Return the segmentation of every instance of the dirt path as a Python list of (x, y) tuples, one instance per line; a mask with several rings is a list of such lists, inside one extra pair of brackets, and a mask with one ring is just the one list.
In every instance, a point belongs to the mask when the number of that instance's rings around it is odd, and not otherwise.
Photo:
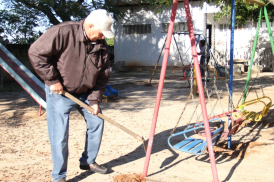
[[(0, 181), (50, 181), (52, 165), (50, 153), (50, 147), (48, 137), (45, 110), (42, 116), (38, 118), (38, 106), (25, 91), (9, 92), (0, 92)], [(184, 87), (188, 85), (186, 81), (166, 80), (164, 87), (150, 162), (147, 181), (175, 182), (190, 181), (212, 181), (212, 173), (207, 152), (200, 156), (174, 151), (168, 146), (167, 140), (181, 113), (190, 90)], [(216, 149), (216, 162), (220, 181), (273, 181), (274, 177), (273, 169), (274, 165), (274, 149), (273, 108), (271, 108), (267, 116), (260, 122), (244, 122), (243, 127), (233, 136), (232, 151)], [(105, 175), (97, 174), (80, 170), (78, 161), (84, 147), (85, 125), (83, 119), (77, 112), (73, 111), (70, 118), (69, 160), (67, 180), (71, 182), (79, 181), (88, 182), (92, 181), (105, 182), (111, 182), (116, 175), (123, 174), (141, 174), (144, 166), (145, 154), (141, 143), (110, 124), (106, 122), (101, 148), (96, 161), (108, 167), (109, 173)], [(142, 79), (148, 81), (150, 73), (138, 72), (134, 73), (114, 74), (110, 83), (113, 88), (119, 91), (119, 98), (110, 100), (101, 104), (103, 114), (118, 122), (148, 140), (152, 120), (157, 89), (157, 74), (152, 86), (143, 85)], [(274, 73), (261, 73), (255, 84), (261, 83), (264, 88), (264, 94), (274, 99), (273, 91)], [(219, 102), (214, 109), (215, 114), (222, 113), (223, 108), (227, 112), (228, 100), (224, 80), (217, 80), (217, 88), (224, 91), (222, 95), (221, 106)], [(234, 79), (234, 91), (233, 100), (235, 106), (244, 88), (246, 74)], [(194, 107), (190, 104), (187, 108), (179, 124), (178, 131), (182, 130), (189, 121)], [(260, 110), (263, 106), (255, 105), (248, 108), (252, 110)], [(256, 98), (255, 92), (250, 92), (248, 99)], [(213, 94), (211, 98), (213, 103), (218, 98)], [(217, 145), (221, 147), (225, 145), (226, 141)], [(258, 95), (263, 95), (258, 86)], [(212, 110), (208, 104), (208, 113)], [(212, 86), (211, 80), (208, 87)], [(195, 122), (196, 117), (190, 122)]]

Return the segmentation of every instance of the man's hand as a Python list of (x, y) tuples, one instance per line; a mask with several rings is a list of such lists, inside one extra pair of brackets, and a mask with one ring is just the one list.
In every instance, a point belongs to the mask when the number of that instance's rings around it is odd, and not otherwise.
[(94, 111), (90, 113), (93, 115), (96, 115), (97, 116), (100, 110), (100, 108), (98, 104), (93, 104), (95, 105), (90, 106), (93, 110)]
[(63, 87), (61, 83), (59, 82), (56, 83), (50, 86), (50, 90), (58, 94), (63, 94)]

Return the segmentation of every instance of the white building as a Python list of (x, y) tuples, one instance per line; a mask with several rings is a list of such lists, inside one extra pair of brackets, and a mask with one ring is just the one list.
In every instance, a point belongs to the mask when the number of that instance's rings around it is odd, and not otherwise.
[[(138, 1), (125, 1), (119, 0), (117, 6), (125, 14), (124, 18), (114, 22), (115, 40), (115, 47), (114, 51), (115, 57), (115, 62), (124, 61), (126, 67), (139, 66), (155, 66), (166, 39), (168, 26), (171, 16), (172, 6), (169, 7), (163, 6), (163, 11), (156, 14), (154, 9), (149, 9), (149, 6), (139, 5)], [(214, 56), (219, 65), (225, 65), (227, 60), (229, 60), (230, 44), (230, 30), (225, 26), (230, 20), (230, 16), (226, 21), (226, 17), (214, 22), (213, 17), (214, 12), (220, 11), (217, 7), (204, 3), (202, 10), (201, 7), (201, 1), (190, 1), (190, 9), (195, 33), (197, 38), (207, 30), (208, 43), (211, 45), (212, 50), (216, 49)], [(181, 56), (185, 65), (190, 63), (192, 58), (190, 45), (190, 41), (188, 33), (184, 4), (181, 0), (178, 5), (175, 21), (174, 34)], [(235, 28), (234, 51), (234, 59), (250, 59), (251, 52), (250, 47), (252, 47), (256, 30), (256, 22), (253, 28), (251, 26), (251, 21), (244, 26)], [(261, 32), (265, 32), (265, 35), (261, 36), (260, 34), (259, 43), (261, 45), (263, 41), (264, 49), (259, 50), (261, 56), (257, 56), (261, 61), (261, 65), (267, 65), (272, 67), (272, 51), (268, 51), (271, 49), (265, 23), (264, 21), (261, 27), (265, 27)], [(173, 38), (172, 39), (168, 63), (168, 66), (182, 66), (180, 56), (177, 47)], [(159, 63), (160, 67), (163, 57), (164, 51), (163, 50)], [(268, 60), (264, 59), (267, 51)], [(212, 58), (210, 65), (213, 65), (213, 60)], [(227, 58), (224, 57), (226, 53)]]

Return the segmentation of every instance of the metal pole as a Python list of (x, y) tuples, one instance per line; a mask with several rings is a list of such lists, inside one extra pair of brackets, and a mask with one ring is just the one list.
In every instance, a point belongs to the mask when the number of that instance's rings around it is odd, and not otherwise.
[(143, 180), (147, 175), (148, 167), (152, 149), (153, 142), (155, 131), (157, 120), (160, 103), (161, 99), (164, 82), (166, 71), (169, 53), (172, 36), (173, 32), (174, 24), (176, 13), (177, 8), (178, 4), (178, 0), (174, 0), (173, 3), (172, 10), (169, 27), (167, 35), (167, 39), (165, 49), (162, 65), (160, 77), (157, 94), (154, 110), (154, 111), (151, 128), (146, 155), (146, 157), (143, 171), (142, 178)]
[[(184, 65), (183, 60), (181, 56), (179, 48), (177, 42), (175, 38), (175, 35), (173, 35), (174, 40), (177, 48), (178, 52), (182, 65), (183, 67)], [(178, 35), (180, 36), (179, 33)]]
[(201, 78), (201, 73), (200, 71), (198, 59), (194, 33), (189, 6), (189, 2), (188, 0), (184, 0), (184, 4), (186, 13), (188, 28), (190, 38), (191, 42), (192, 52), (194, 64), (194, 67), (196, 72), (197, 82), (201, 107), (203, 115), (203, 119), (204, 123), (206, 136), (208, 149), (209, 154), (210, 158), (211, 165), (213, 176), (214, 182), (219, 182), (218, 177), (215, 159), (214, 153), (212, 145), (211, 133), (209, 128), (209, 124), (206, 107), (205, 101), (204, 92), (203, 86)]
[[(232, 105), (233, 99), (232, 101), (233, 91), (233, 62), (234, 52), (233, 54), (234, 48), (234, 36), (235, 18), (235, 0), (232, 0), (231, 3), (231, 32), (230, 49), (230, 63), (229, 80), (229, 111), (231, 111), (233, 110)], [(230, 150), (231, 146), (231, 134), (229, 134), (228, 139), (228, 147)], [(228, 123), (229, 125), (231, 124), (231, 120), (229, 119)]]
[(274, 44), (272, 35), (271, 28), (269, 21), (267, 10), (265, 5), (264, 7), (264, 14), (267, 26), (267, 27), (269, 34), (270, 41), (272, 50), (272, 55), (274, 55)]
[[(183, 60), (181, 56), (179, 48), (177, 42), (175, 38), (175, 35), (173, 35), (174, 40), (179, 54), (182, 65), (183, 67), (184, 65)], [(190, 82), (191, 81), (187, 80), (189, 85), (190, 87)], [(177, 35), (180, 36), (180, 34)]]
[(162, 54), (163, 49), (164, 49), (167, 38), (166, 36), (166, 38), (161, 51), (156, 64), (153, 71), (151, 78), (149, 83), (151, 83), (153, 77), (157, 67)]

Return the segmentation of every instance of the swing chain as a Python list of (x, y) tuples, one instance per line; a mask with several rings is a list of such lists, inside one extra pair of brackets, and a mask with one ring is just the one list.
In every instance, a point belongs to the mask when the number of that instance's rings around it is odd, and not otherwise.
[[(254, 65), (257, 65), (257, 73), (255, 78), (256, 80), (259, 76), (260, 68), (259, 59), (258, 57), (256, 61), (254, 61)], [(253, 88), (253, 86), (255, 82), (253, 78), (252, 77), (252, 73), (250, 77), (251, 85), (247, 92), (246, 97), (247, 97), (249, 93), (250, 93)], [(252, 8), (251, 24), (251, 39), (253, 36), (253, 31), (252, 33), (253, 29), (253, 6)], [(263, 89), (261, 84), (259, 82), (259, 87), (261, 88), (263, 96), (265, 96)], [(244, 93), (243, 93), (239, 100), (237, 104), (237, 108), (238, 106), (240, 101), (242, 100)], [(257, 99), (259, 98), (256, 88), (255, 91), (257, 98)], [(250, 46), (251, 52), (252, 50), (252, 42)], [(256, 44), (259, 44), (260, 39), (258, 37), (258, 43)]]
[[(197, 109), (199, 105), (200, 104), (196, 104), (195, 108), (189, 121), (187, 125), (188, 127), (190, 125), (191, 121), (194, 116), (194, 113), (196, 113), (197, 119), (196, 117), (196, 121), (198, 121), (197, 110)], [(193, 105), (195, 104), (194, 102)]]
[[(192, 98), (195, 104), (193, 92), (193, 59), (191, 60), (190, 75), (190, 93), (187, 100), (185, 105), (177, 122), (174, 128), (170, 133), (172, 135), (173, 135), (177, 128), (182, 116), (183, 116), (185, 110), (188, 104), (191, 97), (192, 97)], [(192, 120), (190, 120), (187, 125), (188, 126), (190, 125), (190, 121)]]
[[(173, 135), (177, 128), (182, 116), (183, 116), (185, 110), (188, 104), (191, 97), (192, 97), (192, 99), (194, 98), (193, 91), (193, 57), (191, 61), (190, 74), (190, 93), (187, 100), (185, 105), (177, 122), (174, 128), (170, 133), (172, 135)], [(187, 125), (188, 127), (190, 124), (190, 123), (191, 119)], [(193, 99), (194, 103), (196, 102)]]
[[(257, 74), (255, 79), (259, 78), (258, 77), (258, 74), (259, 64), (257, 62)], [(256, 88), (255, 91), (256, 94), (258, 100), (258, 97), (259, 99), (258, 94)], [(260, 87), (262, 86), (260, 85), (259, 83)]]
[(192, 94), (192, 90), (193, 91), (192, 89), (189, 95), (185, 105), (178, 120), (175, 127), (174, 128), (170, 133), (172, 135), (173, 135), (177, 128), (183, 114), (189, 102), (190, 98)]
[[(249, 87), (247, 94), (245, 95), (248, 96), (248, 95), (251, 91), (253, 88), (254, 82), (254, 80), (251, 75), (250, 79), (251, 83), (250, 89)], [(243, 92), (237, 104), (237, 108), (238, 107), (240, 102), (242, 99), (244, 95), (244, 92)]]

